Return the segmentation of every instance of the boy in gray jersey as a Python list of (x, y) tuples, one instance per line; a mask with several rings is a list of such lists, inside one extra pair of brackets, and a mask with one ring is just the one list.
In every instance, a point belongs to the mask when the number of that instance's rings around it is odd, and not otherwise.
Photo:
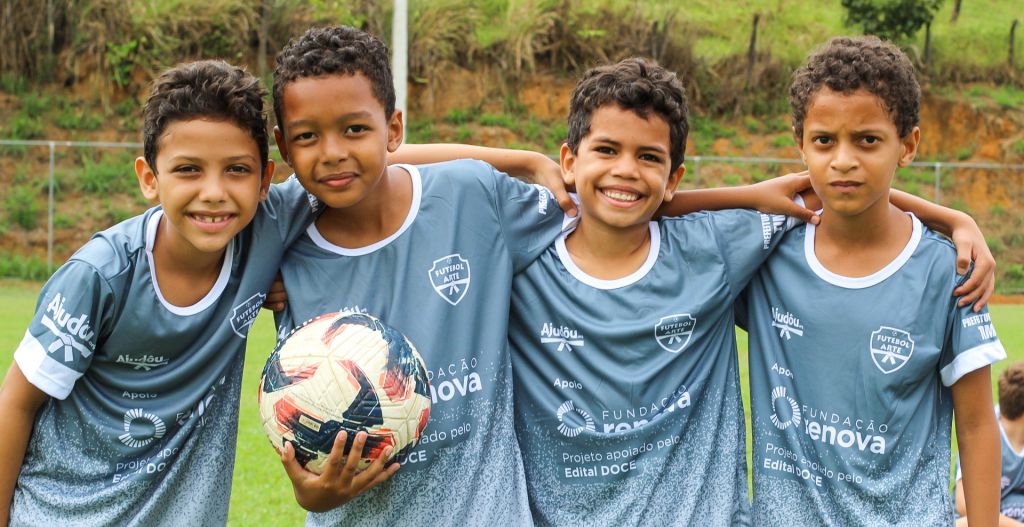
[[(431, 381), (431, 419), (418, 446), (397, 454), (398, 461), (383, 474), (392, 479), (356, 498), (336, 474), (313, 475), (300, 467), (289, 444), (282, 457), (299, 504), (310, 511), (308, 525), (504, 525), (530, 523), (522, 461), (512, 426), (512, 405), (507, 328), (511, 277), (551, 243), (562, 227), (563, 213), (549, 191), (511, 179), (482, 162), (462, 161), (421, 166), (387, 166), (387, 157), (402, 141), (401, 113), (396, 109), (386, 46), (375, 37), (350, 28), (311, 29), (280, 52), (274, 74), (274, 105), (279, 124), (274, 133), (282, 154), (323, 212), (289, 251), (281, 270), (291, 301), (277, 319), (279, 331), (286, 332), (316, 315), (341, 310), (369, 312), (405, 333), (423, 355)], [(367, 435), (361, 432), (354, 443), (337, 449), (360, 453)]]
[(95, 235), (56, 272), (42, 289), (34, 316), (0, 390), (0, 521), (1, 525), (219, 525), (226, 523), (236, 440), (238, 402), (246, 336), (273, 277), (284, 248), (313, 218), (304, 192), (296, 181), (268, 188), (273, 171), (268, 148), (262, 89), (257, 78), (218, 60), (181, 65), (159, 76), (144, 109), (144, 154), (134, 164), (143, 195), (161, 205)]
[(951, 419), (955, 411), (958, 440), (963, 452), (966, 505), (971, 525), (995, 525), (998, 508), (998, 433), (991, 407), (990, 364), (1006, 357), (986, 310), (959, 305), (950, 293), (967, 278), (953, 273), (955, 254), (952, 245), (888, 203), (894, 171), (914, 160), (921, 134), (918, 127), (919, 89), (910, 61), (898, 48), (872, 37), (833, 39), (797, 71), (790, 91), (795, 135), (823, 209), (820, 226), (807, 225), (790, 232), (748, 287), (738, 316), (749, 329), (754, 473), (754, 525), (951, 525), (954, 507), (948, 491)]
[[(1024, 362), (1018, 361), (1008, 367), (1000, 376), (998, 382), (998, 405), (995, 410), (1001, 438), (1000, 514), (999, 527), (1024, 527)], [(964, 516), (966, 512), (961, 472), (958, 458), (955, 493), (957, 514)], [(967, 519), (964, 517), (957, 520), (957, 527), (967, 527)]]

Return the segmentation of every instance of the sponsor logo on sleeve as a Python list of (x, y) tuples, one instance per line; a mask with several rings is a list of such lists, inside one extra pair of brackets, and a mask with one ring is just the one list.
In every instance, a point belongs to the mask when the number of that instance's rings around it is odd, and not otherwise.
[(885, 374), (893, 373), (903, 367), (910, 359), (914, 350), (914, 342), (908, 332), (903, 330), (886, 326), (882, 326), (872, 333), (869, 347), (872, 359), (877, 368)]
[(49, 345), (47, 350), (50, 354), (63, 352), (63, 362), (72, 362), (75, 357), (74, 351), (78, 351), (82, 357), (88, 357), (93, 353), (94, 347), (92, 340), (95, 336), (95, 332), (91, 325), (88, 315), (84, 314), (73, 316), (64, 307), (66, 298), (58, 292), (48, 305), (40, 321), (57, 339)]
[(997, 334), (991, 321), (991, 317), (989, 313), (980, 313), (965, 317), (961, 321), (964, 329), (974, 327), (979, 331), (979, 335), (982, 340), (993, 340), (997, 338)]
[(558, 420), (558, 430), (562, 435), (572, 438), (578, 436), (584, 431), (594, 432), (596, 428), (593, 417), (587, 412), (580, 408), (576, 408), (572, 400), (567, 400), (559, 406), (555, 413)]
[(564, 351), (569, 352), (573, 351), (574, 347), (584, 347), (584, 337), (576, 330), (563, 325), (556, 325), (549, 322), (544, 323), (540, 332), (540, 342), (543, 344), (557, 344), (556, 351)]
[(789, 340), (795, 335), (800, 337), (804, 336), (804, 327), (798, 318), (788, 311), (772, 306), (771, 311), (773, 320), (771, 326), (779, 330), (779, 337)]
[(465, 296), (471, 281), (470, 263), (459, 254), (452, 254), (433, 261), (433, 266), (427, 271), (432, 285), (439, 296), (453, 306), (458, 304)]
[(655, 324), (654, 332), (657, 343), (664, 349), (672, 353), (678, 353), (684, 349), (688, 344), (694, 331), (697, 320), (688, 313), (664, 316)]
[(547, 215), (548, 205), (550, 200), (554, 199), (553, 193), (545, 187), (539, 184), (532, 185), (539, 190), (537, 199), (538, 213), (541, 215)]
[(771, 215), (760, 213), (760, 218), (762, 230), (763, 244), (763, 249), (767, 250), (771, 248), (771, 244), (774, 234), (782, 230), (782, 227), (785, 221), (785, 216)]
[(257, 316), (266, 298), (266, 294), (260, 293), (256, 293), (238, 305), (233, 308), (232, 314), (230, 320), (231, 326), (235, 334), (244, 339), (249, 331)]

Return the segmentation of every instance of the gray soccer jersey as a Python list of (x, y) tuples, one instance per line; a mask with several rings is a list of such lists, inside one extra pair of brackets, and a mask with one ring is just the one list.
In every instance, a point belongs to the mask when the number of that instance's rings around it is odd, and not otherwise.
[[(1024, 452), (1015, 451), (1009, 440), (1001, 423), (997, 420), (1000, 429), (1001, 443), (1000, 512), (1004, 515), (1018, 521), (1024, 521)], [(958, 481), (962, 478), (958, 456), (957, 463), (957, 473), (956, 477)], [(997, 419), (999, 415), (998, 404), (996, 410)]]
[(11, 525), (222, 525), (226, 523), (236, 440), (238, 404), (246, 335), (259, 310), (287, 243), (299, 235), (313, 216), (302, 186), (293, 180), (273, 187), (251, 225), (230, 241), (217, 282), (205, 297), (189, 308), (168, 304), (160, 293), (153, 270), (152, 249), (162, 212), (158, 207), (97, 234), (62, 266), (44, 286), (32, 321), (14, 357), (28, 380), (51, 397), (37, 415), (15, 492), (11, 512)]
[(308, 515), (308, 525), (510, 525), (530, 522), (522, 462), (513, 431), (510, 362), (507, 337), (509, 298), (513, 273), (523, 268), (557, 237), (564, 216), (548, 190), (521, 183), (493, 170), (488, 164), (469, 160), (417, 167), (403, 166), (412, 176), (413, 194), (411, 209), (400, 229), (388, 238), (365, 248), (347, 249), (328, 243), (313, 226), (289, 251), (281, 268), (289, 296), (288, 309), (278, 317), (278, 329), (285, 332), (319, 314), (344, 310), (367, 312), (405, 333), (417, 348), (427, 364), (432, 402), (430, 421), (418, 446), (400, 459), (402, 467), (391, 480), (332, 512)]
[(827, 270), (814, 256), (814, 226), (801, 227), (791, 232), (749, 285), (739, 317), (749, 328), (754, 480), (753, 515), (755, 525), (949, 525), (954, 519), (949, 487), (950, 434), (952, 407), (950, 387), (965, 374), (1006, 357), (987, 312), (973, 313), (969, 307), (958, 308), (951, 293), (961, 278), (955, 275), (955, 251), (949, 242), (924, 228), (914, 217), (912, 237), (899, 256), (882, 270), (862, 278), (841, 277)]
[(737, 365), (733, 302), (782, 235), (785, 218), (744, 210), (730, 210), (661, 220), (650, 224), (651, 243), (648, 258), (638, 271), (621, 279), (608, 281), (590, 277), (576, 266), (566, 250), (564, 235), (513, 281), (511, 332), (517, 431), (524, 459), (531, 506), (537, 525), (730, 525), (743, 523), (748, 503), (743, 414)]

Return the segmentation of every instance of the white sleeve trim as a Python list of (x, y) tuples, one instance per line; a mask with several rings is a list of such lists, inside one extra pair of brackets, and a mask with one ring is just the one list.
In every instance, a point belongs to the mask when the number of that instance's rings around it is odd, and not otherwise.
[(990, 365), (1006, 358), (1006, 353), (1000, 341), (996, 341), (985, 343), (958, 354), (951, 363), (940, 370), (941, 378), (944, 385), (949, 387), (956, 383), (963, 376), (982, 367)]
[(70, 393), (75, 382), (82, 374), (50, 358), (40, 342), (27, 330), (25, 335), (14, 354), (14, 358), (23, 374), (29, 382), (51, 397), (64, 400)]

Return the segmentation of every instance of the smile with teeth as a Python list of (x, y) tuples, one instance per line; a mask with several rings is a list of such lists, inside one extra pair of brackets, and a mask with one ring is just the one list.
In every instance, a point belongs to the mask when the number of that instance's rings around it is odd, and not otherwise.
[(640, 199), (640, 195), (638, 194), (616, 189), (602, 189), (601, 193), (610, 198), (619, 201), (631, 202)]
[(232, 216), (230, 215), (226, 215), (212, 216), (192, 214), (191, 217), (195, 220), (200, 223), (211, 223), (209, 224), (220, 223), (226, 221)]

